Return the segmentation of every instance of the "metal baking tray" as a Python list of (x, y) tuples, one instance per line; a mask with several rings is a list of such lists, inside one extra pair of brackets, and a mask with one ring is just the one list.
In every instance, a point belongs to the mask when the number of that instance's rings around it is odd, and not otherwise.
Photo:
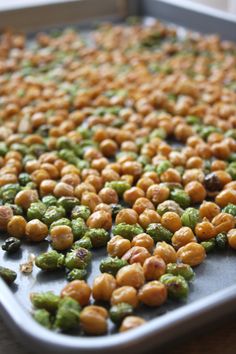
[[(18, 271), (18, 277), (15, 284), (9, 288), (0, 278), (0, 311), (3, 318), (18, 338), (30, 349), (34, 352), (44, 349), (48, 352), (67, 353), (85, 353), (89, 354), (100, 353), (127, 353), (131, 350), (138, 352), (147, 351), (152, 347), (162, 344), (191, 330), (209, 321), (231, 312), (236, 306), (235, 264), (236, 260), (236, 252), (230, 251), (209, 255), (204, 263), (196, 268), (196, 277), (190, 288), (190, 295), (185, 302), (174, 302), (168, 301), (166, 305), (156, 309), (141, 308), (138, 313), (149, 320), (145, 325), (134, 330), (120, 334), (113, 334), (112, 326), (108, 335), (100, 337), (83, 337), (55, 333), (43, 328), (31, 318), (30, 309), (29, 293), (33, 291), (43, 291), (52, 290), (59, 293), (66, 281), (62, 272), (50, 274), (44, 274), (35, 267), (32, 274), (25, 276), (19, 272), (19, 264), (26, 262), (30, 253), (36, 254), (46, 250), (49, 245), (45, 242), (38, 245), (25, 245), (20, 253), (10, 256), (5, 255), (0, 249), (0, 264)], [(119, 21), (130, 15), (150, 16), (206, 33), (219, 33), (223, 38), (232, 40), (236, 39), (236, 17), (201, 5), (197, 6), (186, 1), (178, 0), (178, 7), (175, 0), (98, 0), (85, 0), (62, 2), (60, 1), (41, 5), (39, 0), (29, 7), (20, 6), (13, 8), (6, 6), (2, 10), (0, 5), (0, 27), (11, 26), (19, 29), (29, 31), (41, 30), (46, 28), (71, 24), (78, 24), (86, 27), (94, 21), (107, 19), (115, 21)], [(98, 266), (106, 250), (98, 250), (94, 252), (92, 268), (88, 280), (90, 284), (93, 277), (99, 273)]]

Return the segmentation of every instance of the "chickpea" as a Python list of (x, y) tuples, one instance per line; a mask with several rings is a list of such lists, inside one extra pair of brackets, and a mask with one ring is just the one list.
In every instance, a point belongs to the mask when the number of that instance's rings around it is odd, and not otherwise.
[(143, 247), (149, 251), (150, 252), (151, 252), (154, 246), (154, 242), (152, 237), (149, 235), (145, 233), (141, 233), (141, 234), (134, 236), (134, 238), (132, 240), (131, 245), (132, 247), (136, 246)]
[(123, 286), (128, 285), (135, 287), (133, 288), (138, 288), (142, 286), (143, 285), (145, 280), (144, 275), (144, 273), (142, 267), (139, 263), (133, 263), (135, 264), (128, 265), (121, 268), (118, 272), (116, 276), (117, 283), (119, 286)]
[(95, 208), (94, 211), (94, 212), (99, 211), (104, 211), (110, 214), (112, 214), (112, 210), (110, 205), (103, 203), (98, 204)]
[(91, 168), (92, 168), (100, 172), (108, 165), (108, 160), (105, 158), (101, 158), (103, 157), (96, 159), (92, 160), (91, 164)]
[(86, 307), (81, 311), (80, 316), (80, 322), (82, 330), (87, 334), (94, 335), (99, 335), (103, 334), (107, 332), (107, 323), (108, 313), (106, 309), (100, 306), (91, 305)]
[(133, 308), (137, 307), (138, 303), (137, 291), (134, 287), (130, 286), (122, 286), (113, 291), (113, 292), (111, 296), (111, 305), (115, 305), (121, 303), (126, 303), (130, 304)]
[(146, 194), (147, 198), (152, 201), (153, 204), (156, 205), (168, 199), (170, 191), (169, 190), (167, 187), (155, 184), (151, 186), (150, 186), (147, 191)]
[(0, 206), (0, 230), (6, 231), (7, 230), (7, 226), (9, 222), (10, 222), (13, 216), (13, 212), (11, 208), (7, 206)]
[(80, 305), (83, 306), (87, 305), (89, 302), (90, 297), (91, 293), (91, 289), (90, 288), (86, 282), (82, 280), (74, 280), (66, 285), (62, 290), (61, 292), (61, 296), (62, 298), (66, 297), (70, 297), (79, 302)]
[(92, 213), (87, 220), (87, 226), (90, 228), (103, 228), (107, 230), (111, 229), (112, 225), (112, 220), (111, 213), (107, 212), (103, 210), (99, 210)]
[(111, 168), (106, 167), (106, 168), (101, 171), (101, 175), (104, 181), (105, 182), (116, 181), (120, 179), (120, 177), (119, 173), (114, 170)]
[(167, 298), (167, 289), (164, 284), (163, 284), (159, 281), (155, 280), (146, 284), (139, 290), (138, 295), (139, 300), (145, 304), (145, 305), (153, 307), (161, 306), (162, 304), (166, 302)]
[(145, 324), (146, 321), (140, 317), (136, 316), (127, 316), (123, 321), (120, 327), (119, 332), (124, 332), (138, 327), (144, 324)]
[(147, 228), (150, 223), (160, 223), (161, 219), (160, 215), (155, 211), (150, 209), (148, 209), (139, 215), (139, 217), (138, 221), (141, 226), (145, 229)]
[(136, 179), (141, 176), (142, 170), (142, 166), (139, 162), (133, 161), (127, 161), (122, 164), (122, 174), (132, 175)]
[(100, 149), (103, 155), (107, 157), (111, 157), (114, 156), (118, 148), (118, 146), (116, 142), (110, 139), (104, 139), (100, 144)]
[(194, 169), (186, 170), (183, 175), (182, 177), (182, 181), (184, 186), (193, 181), (197, 181), (201, 183), (205, 182), (204, 181), (204, 176), (205, 178), (203, 171), (200, 169), (196, 169), (196, 168)]
[(59, 182), (55, 187), (53, 191), (53, 194), (57, 197), (65, 196), (68, 197), (73, 197), (74, 195), (74, 189), (71, 185), (61, 182)]
[(110, 301), (113, 292), (116, 288), (116, 282), (115, 278), (111, 275), (107, 273), (104, 273), (96, 277), (93, 283), (92, 292), (93, 298), (97, 301)]
[(214, 172), (214, 173), (219, 180), (222, 186), (226, 185), (226, 184), (231, 182), (232, 181), (232, 177), (227, 172), (223, 170), (218, 170)]
[(120, 210), (117, 215), (115, 221), (116, 224), (124, 223), (131, 224), (136, 224), (138, 220), (138, 215), (136, 211), (132, 209), (128, 209), (123, 208), (125, 209)]
[(142, 214), (144, 211), (148, 209), (153, 210), (155, 209), (153, 203), (149, 200), (147, 198), (141, 197), (136, 200), (133, 206), (133, 208), (138, 214)]
[(211, 221), (214, 217), (220, 213), (220, 209), (218, 205), (212, 202), (209, 202), (205, 201), (200, 205), (199, 210), (199, 212), (201, 217), (204, 218), (204, 217)]
[(147, 280), (156, 280), (160, 278), (160, 276), (164, 274), (166, 270), (166, 266), (165, 261), (161, 258), (155, 255), (155, 256), (150, 257), (145, 260), (143, 266), (144, 273), (146, 281)]
[(195, 228), (195, 233), (197, 237), (201, 240), (207, 240), (215, 236), (215, 227), (206, 219), (205, 221), (203, 218), (203, 221), (197, 224)]
[(56, 181), (48, 179), (49, 180), (43, 180), (40, 185), (39, 189), (40, 191), (40, 195), (43, 196), (53, 194), (54, 188), (56, 187), (57, 183)]
[(168, 168), (161, 176), (161, 181), (164, 182), (181, 183), (181, 176), (177, 170), (172, 168)]
[(215, 229), (215, 233), (216, 235), (222, 232), (227, 232), (235, 226), (235, 219), (233, 215), (225, 213), (220, 213), (212, 219), (212, 223)]
[(122, 259), (128, 261), (130, 265), (131, 264), (135, 263), (139, 263), (142, 265), (147, 258), (150, 257), (150, 254), (146, 248), (139, 246), (134, 246), (128, 250), (123, 256)]
[(50, 235), (51, 235), (52, 243), (52, 247), (57, 250), (65, 250), (71, 247), (74, 239), (72, 231), (70, 227), (65, 225), (60, 225), (52, 228)]
[(162, 242), (158, 242), (154, 251), (154, 255), (159, 257), (163, 259), (164, 260), (166, 264), (171, 263), (175, 263), (177, 259), (177, 255), (175, 249), (170, 245), (163, 241)]
[(178, 249), (186, 244), (196, 242), (196, 239), (190, 227), (182, 227), (177, 231), (175, 232), (171, 240), (174, 247)]
[(236, 249), (236, 229), (231, 229), (227, 234), (228, 242), (231, 248)]
[(202, 184), (200, 182), (196, 181), (194, 181), (187, 183), (185, 187), (185, 191), (190, 197), (192, 202), (195, 203), (199, 203), (203, 201), (205, 199), (206, 195), (206, 191)]
[(222, 191), (216, 196), (215, 201), (218, 205), (222, 208), (229, 204), (229, 203), (236, 204), (236, 190), (234, 190), (226, 189)]
[(24, 209), (27, 210), (30, 206), (31, 203), (35, 202), (39, 199), (38, 194), (36, 190), (23, 190), (19, 192), (18, 192), (15, 198), (15, 204), (19, 205), (20, 206)]
[(93, 175), (88, 176), (85, 180), (85, 182), (90, 184), (93, 185), (96, 191), (97, 192), (98, 192), (102, 189), (103, 185), (103, 181), (102, 177)]
[(186, 245), (180, 248), (177, 252), (177, 258), (182, 262), (191, 266), (196, 266), (203, 262), (206, 256), (205, 250), (203, 246), (199, 244), (194, 242), (191, 242)]
[(88, 206), (91, 211), (94, 211), (95, 207), (102, 202), (101, 198), (96, 194), (92, 192), (87, 192), (82, 195), (81, 202), (82, 205)]
[(100, 190), (99, 194), (98, 194), (101, 199), (103, 203), (110, 204), (114, 204), (118, 203), (119, 200), (117, 192), (114, 189), (106, 187)]
[(160, 181), (157, 173), (153, 171), (149, 172), (145, 172), (142, 176), (142, 178), (148, 178), (152, 179), (155, 184), (159, 183)]
[(50, 179), (50, 176), (48, 172), (44, 169), (40, 168), (41, 169), (36, 170), (31, 174), (31, 178), (33, 182), (34, 182), (38, 185), (40, 185), (40, 184), (43, 180)]
[(78, 198), (81, 199), (83, 194), (86, 192), (90, 192), (95, 193), (96, 191), (96, 189), (90, 184), (85, 182), (83, 183), (82, 183), (77, 186), (76, 187), (74, 191), (75, 198), (76, 197)]
[(117, 235), (117, 236), (112, 237), (110, 241), (107, 244), (107, 252), (113, 257), (121, 257), (131, 248), (131, 244), (129, 240)]
[(182, 225), (180, 216), (177, 213), (173, 212), (168, 212), (164, 213), (161, 219), (161, 224), (166, 228), (172, 232), (175, 232), (180, 229)]
[[(23, 216), (14, 215), (16, 216), (12, 216), (10, 220), (7, 225), (7, 232), (12, 236), (20, 239), (24, 237), (25, 235), (26, 225), (27, 223)], [(0, 212), (1, 214), (1, 210)], [(1, 225), (1, 221), (0, 223)]]
[(136, 185), (137, 187), (141, 189), (145, 192), (146, 192), (149, 187), (154, 184), (154, 181), (150, 178), (145, 178), (143, 177), (139, 179)]
[(27, 223), (25, 230), (25, 233), (27, 237), (30, 241), (37, 242), (39, 242), (43, 240), (47, 237), (48, 233), (48, 229), (47, 225), (46, 225), (39, 220), (37, 219), (33, 219)]
[(133, 187), (124, 192), (123, 198), (126, 203), (130, 205), (133, 205), (137, 199), (138, 199), (145, 196), (145, 192), (140, 188), (136, 187)]

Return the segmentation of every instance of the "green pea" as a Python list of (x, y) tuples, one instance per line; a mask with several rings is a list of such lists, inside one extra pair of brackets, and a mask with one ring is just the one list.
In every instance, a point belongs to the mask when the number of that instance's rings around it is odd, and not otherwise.
[(111, 307), (109, 313), (111, 321), (115, 323), (116, 324), (120, 324), (125, 317), (133, 314), (133, 308), (130, 304), (124, 303), (120, 303)]
[(24, 144), (16, 143), (12, 143), (14, 144), (11, 144), (10, 148), (11, 150), (19, 152), (22, 156), (24, 156), (28, 154), (28, 146)]
[(28, 152), (33, 155), (34, 155), (38, 158), (40, 156), (44, 153), (48, 151), (47, 146), (43, 144), (32, 144), (32, 145), (28, 147)]
[(206, 253), (210, 253), (211, 252), (215, 249), (216, 243), (215, 244), (215, 239), (209, 239), (211, 240), (204, 241), (200, 243), (204, 248), (206, 252)]
[(180, 205), (180, 207), (185, 208), (189, 207), (191, 200), (189, 196), (184, 190), (176, 189), (170, 192), (170, 198)]
[(106, 245), (110, 238), (109, 234), (105, 229), (99, 228), (91, 228), (85, 233), (85, 237), (89, 237), (91, 241), (93, 247), (96, 248), (102, 247), (106, 246)]
[(59, 296), (54, 294), (51, 290), (47, 292), (36, 293), (32, 293), (31, 292), (30, 297), (31, 302), (35, 308), (40, 309), (44, 309), (50, 312), (54, 313), (58, 309), (59, 301), (60, 303), (60, 298)]
[(207, 126), (203, 126), (200, 132), (200, 137), (204, 139), (205, 141), (211, 133), (217, 132), (221, 133), (221, 129), (218, 128), (214, 126), (210, 126), (211, 125)]
[(196, 225), (200, 220), (201, 219), (200, 216), (199, 210), (198, 210), (194, 208), (187, 208), (182, 215), (181, 218), (182, 225), (185, 226), (189, 227), (193, 230), (194, 230)]
[(33, 314), (33, 318), (36, 319), (34, 320), (44, 327), (50, 329), (52, 328), (51, 318), (50, 317), (50, 313), (46, 310), (42, 309), (38, 309), (40, 310), (36, 310)]
[(156, 167), (155, 166), (151, 164), (147, 164), (146, 166), (145, 164), (144, 171), (145, 172), (151, 172), (156, 171)]
[(84, 139), (88, 139), (92, 137), (92, 131), (89, 129), (85, 127), (81, 126), (76, 130), (81, 134), (81, 135), (83, 138)]
[(43, 253), (36, 257), (35, 261), (35, 265), (39, 268), (45, 271), (54, 271), (60, 269), (64, 267), (65, 260), (65, 256), (62, 254), (61, 254), (54, 250), (50, 251)]
[(59, 137), (57, 140), (56, 146), (58, 150), (67, 149), (71, 149), (73, 148), (73, 144), (71, 140), (72, 139), (70, 139), (66, 137)]
[(120, 259), (117, 257), (107, 257), (102, 260), (100, 264), (100, 271), (103, 273), (108, 273), (113, 275), (114, 277), (119, 270), (120, 269), (125, 266), (129, 264), (128, 263), (126, 260)]
[(177, 276), (170, 274), (166, 273), (160, 277), (160, 281), (167, 287), (168, 292), (168, 296), (171, 298), (179, 299), (186, 298), (188, 294), (189, 290), (188, 284), (183, 276), (179, 275)]
[(17, 276), (17, 273), (14, 271), (8, 268), (7, 268), (0, 266), (0, 278), (2, 278), (6, 283), (11, 284), (14, 282)]
[(31, 203), (31, 204), (28, 210), (27, 211), (27, 218), (28, 220), (37, 219), (42, 220), (42, 219), (46, 212), (47, 208), (45, 204), (41, 202), (34, 202), (36, 203)]
[(76, 240), (83, 237), (88, 229), (87, 225), (85, 223), (84, 219), (80, 218), (76, 218), (78, 219), (73, 219), (71, 222), (71, 226), (74, 237), (75, 241)]
[(50, 206), (46, 211), (42, 219), (42, 220), (45, 224), (49, 226), (55, 221), (65, 216), (65, 209), (60, 206), (56, 207), (57, 206)]
[(112, 213), (112, 217), (114, 217), (114, 219), (119, 212), (120, 211), (124, 208), (121, 204), (112, 204), (110, 205)]
[(228, 204), (227, 206), (222, 209), (222, 212), (230, 214), (234, 216), (235, 218), (236, 216), (236, 205), (232, 204)]
[(87, 275), (87, 270), (83, 269), (72, 269), (67, 275), (67, 280), (71, 282), (71, 281), (76, 280), (82, 280), (86, 279)]
[(8, 147), (7, 147), (6, 143), (2, 142), (0, 142), (0, 156), (4, 157), (8, 151)]
[(71, 270), (75, 268), (82, 269), (86, 268), (89, 264), (91, 260), (92, 256), (90, 251), (84, 248), (80, 247), (81, 248), (77, 248), (67, 253), (65, 259), (65, 267)]
[(57, 198), (51, 195), (46, 195), (48, 196), (44, 196), (42, 199), (42, 203), (46, 205), (47, 208), (51, 206), (56, 206), (57, 204)]
[(71, 211), (74, 207), (80, 203), (78, 198), (74, 197), (61, 197), (60, 199), (59, 197), (57, 204), (65, 209), (67, 213), (71, 212)]
[(82, 237), (82, 238), (76, 241), (72, 246), (73, 249), (76, 249), (81, 247), (85, 248), (89, 250), (92, 249), (93, 246), (91, 241), (89, 237)]
[(236, 180), (236, 167), (230, 166), (226, 169), (226, 172), (231, 176), (233, 180)]
[(31, 178), (29, 174), (24, 172), (22, 173), (20, 173), (18, 177), (18, 180), (21, 186), (25, 186), (27, 183), (31, 182)]
[(180, 216), (182, 215), (184, 211), (180, 206), (180, 205), (175, 202), (176, 201), (171, 200), (167, 200), (162, 203), (159, 204), (157, 208), (157, 212), (162, 216), (164, 213), (169, 212), (174, 212), (178, 214)]
[(227, 247), (228, 243), (228, 239), (226, 233), (220, 233), (215, 237), (215, 241), (217, 248), (221, 249), (225, 249)]
[(225, 138), (226, 137), (230, 137), (234, 139), (236, 139), (236, 129), (230, 129), (224, 133)]
[(59, 151), (58, 152), (58, 156), (62, 159), (72, 164), (76, 165), (78, 161), (78, 159), (74, 152), (71, 150), (67, 149), (63, 149)]
[(56, 226), (65, 225), (71, 227), (71, 221), (67, 218), (60, 218), (62, 219), (58, 219), (58, 220), (53, 222), (50, 226), (50, 231)]
[(56, 312), (55, 327), (65, 331), (71, 330), (77, 328), (79, 325), (80, 314), (81, 308), (78, 302), (72, 298), (66, 297), (60, 301), (57, 313)]
[(160, 176), (168, 169), (172, 167), (172, 165), (170, 161), (169, 160), (165, 160), (165, 161), (160, 162), (157, 167), (156, 170), (157, 174)]
[(14, 253), (18, 251), (21, 245), (21, 241), (18, 239), (14, 237), (10, 237), (9, 239), (8, 237), (2, 245), (2, 249), (8, 253), (10, 253), (8, 254)]
[(85, 222), (91, 214), (91, 213), (90, 209), (86, 206), (82, 205), (77, 205), (72, 209), (71, 214), (71, 218), (73, 219), (82, 218)]
[(185, 278), (185, 280), (189, 281), (193, 278), (195, 274), (193, 270), (189, 265), (181, 263), (169, 263), (167, 266), (166, 271), (167, 273), (175, 275), (180, 275)]
[(112, 182), (107, 182), (105, 183), (105, 187), (111, 188), (115, 190), (120, 197), (124, 194), (125, 191), (131, 188), (131, 186), (128, 182), (124, 181), (110, 181)]
[(151, 162), (151, 161), (150, 157), (146, 156), (140, 155), (137, 160), (138, 162), (142, 164), (142, 166), (145, 166)]
[(132, 240), (134, 236), (139, 234), (143, 233), (143, 230), (140, 225), (136, 224), (132, 225), (124, 223), (120, 223), (120, 224), (115, 225), (113, 229), (113, 234), (115, 235), (119, 235), (130, 240)]
[(164, 241), (170, 243), (173, 235), (173, 233), (171, 232), (160, 224), (161, 223), (153, 223), (149, 224), (146, 230), (146, 233), (150, 235), (153, 238), (154, 242)]
[(162, 128), (156, 128), (158, 129), (154, 129), (151, 133), (150, 136), (150, 140), (151, 140), (155, 138), (159, 138), (163, 140), (166, 139), (167, 135), (166, 131)]
[(76, 163), (75, 164), (77, 168), (81, 171), (85, 169), (90, 167), (89, 162), (85, 160), (78, 159)]
[(199, 124), (201, 121), (199, 117), (191, 115), (190, 115), (186, 117), (186, 120), (187, 124), (192, 125)]
[(19, 215), (23, 216), (24, 212), (22, 208), (23, 207), (17, 206), (19, 205), (9, 203), (5, 203), (5, 206), (9, 206), (12, 210), (14, 215)]

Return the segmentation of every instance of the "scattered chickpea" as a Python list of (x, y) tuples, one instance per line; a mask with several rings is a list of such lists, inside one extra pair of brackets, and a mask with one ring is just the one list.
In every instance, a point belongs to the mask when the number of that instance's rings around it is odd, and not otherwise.
[(156, 280), (149, 282), (146, 284), (140, 289), (139, 288), (138, 296), (139, 300), (145, 304), (145, 305), (153, 307), (161, 306), (162, 304), (166, 302), (167, 298), (167, 289), (164, 284)]
[(191, 242), (186, 245), (180, 248), (177, 252), (177, 258), (184, 263), (188, 264), (191, 266), (196, 266), (203, 262), (206, 256), (205, 250), (203, 246), (195, 242)]
[(61, 297), (70, 297), (79, 302), (80, 305), (83, 306), (87, 305), (89, 302), (90, 297), (91, 293), (91, 289), (90, 288), (86, 282), (82, 280), (74, 280), (66, 285), (62, 290), (61, 293)]
[(39, 220), (37, 219), (35, 219), (30, 221), (26, 224), (25, 233), (26, 235), (29, 240), (35, 242), (39, 242), (43, 240), (47, 237), (48, 233), (48, 229), (47, 225), (46, 225)]
[(93, 298), (97, 301), (109, 301), (111, 297), (113, 292), (116, 288), (116, 282), (115, 278), (111, 275), (107, 273), (103, 273), (95, 278), (93, 284), (92, 288), (92, 292)]
[(99, 335), (103, 334), (107, 332), (107, 321), (108, 315), (107, 311), (104, 307), (92, 305), (86, 307), (81, 311), (80, 316), (80, 324), (82, 329), (86, 334), (95, 335)]
[(134, 287), (130, 286), (126, 285), (128, 286), (122, 286), (113, 291), (112, 295), (111, 296), (111, 304), (114, 305), (125, 302), (126, 303), (130, 304), (131, 306), (135, 308), (138, 304), (138, 300), (137, 291)]
[(146, 321), (140, 317), (136, 316), (127, 316), (123, 321), (121, 325), (119, 330), (120, 332), (124, 332), (138, 327), (144, 324), (145, 324)]
[(52, 247), (57, 250), (65, 250), (71, 247), (74, 239), (72, 231), (70, 227), (65, 225), (59, 225), (61, 226), (57, 226), (53, 227), (50, 233), (50, 234), (52, 241)]
[(142, 267), (139, 263), (135, 263), (130, 265), (125, 266), (119, 270), (116, 276), (117, 283), (119, 286), (123, 286), (128, 285), (135, 287), (133, 288), (138, 288), (142, 286), (144, 283), (144, 273)]

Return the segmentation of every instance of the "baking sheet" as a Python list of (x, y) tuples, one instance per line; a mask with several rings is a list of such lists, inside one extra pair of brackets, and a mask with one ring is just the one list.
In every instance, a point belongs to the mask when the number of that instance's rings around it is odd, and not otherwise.
[[(24, 275), (19, 272), (19, 264), (27, 261), (29, 254), (37, 254), (47, 250), (48, 245), (45, 241), (39, 245), (24, 244), (22, 251), (14, 255), (7, 255), (0, 249), (0, 264), (15, 269), (19, 274), (15, 284), (9, 290), (0, 279), (0, 306), (5, 319), (13, 329), (28, 346), (30, 342), (34, 343), (34, 350), (43, 347), (58, 352), (74, 352), (93, 353), (98, 352), (107, 353), (133, 350), (138, 351), (147, 350), (149, 346), (162, 343), (206, 321), (217, 317), (236, 307), (236, 296), (235, 273), (236, 254), (230, 250), (209, 255), (204, 263), (195, 268), (196, 276), (190, 287), (190, 293), (186, 302), (168, 301), (166, 305), (156, 309), (150, 309), (144, 306), (136, 312), (150, 321), (145, 325), (133, 331), (121, 334), (113, 334), (115, 327), (110, 323), (108, 336), (92, 338), (78, 338), (78, 334), (68, 336), (51, 332), (38, 325), (31, 317), (29, 313), (31, 306), (29, 299), (29, 291), (45, 291), (52, 290), (59, 293), (66, 282), (64, 272), (43, 273), (36, 266), (31, 275)], [(138, 1), (118, 1), (119, 6), (115, 6), (116, 1), (99, 0), (99, 8), (105, 10), (108, 17), (121, 18), (124, 13), (125, 5), (128, 5), (127, 9), (132, 9), (132, 13), (147, 15), (156, 15), (167, 20), (170, 15), (169, 10), (172, 9), (171, 16), (177, 14), (175, 23), (181, 22), (179, 17), (182, 12), (183, 25), (186, 12), (186, 8), (179, 8), (176, 12), (171, 1), (158, 1), (154, 0)], [(85, 1), (69, 2), (69, 8), (74, 2), (75, 10), (80, 8), (79, 23), (82, 18), (85, 24), (87, 17), (94, 18), (96, 10), (91, 12), (91, 5), (95, 1), (87, 0)], [(99, 271), (99, 264), (101, 259), (106, 253), (105, 249), (93, 251), (93, 260), (88, 279), (89, 284)], [(75, 16), (63, 15), (59, 7), (59, 15), (52, 19), (52, 23), (65, 24), (60, 18), (71, 18), (71, 22), (75, 22)], [(36, 13), (34, 8), (29, 8), (25, 16), (24, 28), (36, 29), (27, 20), (29, 11)], [(41, 9), (46, 15), (46, 20), (54, 5)], [(229, 25), (223, 32), (230, 35), (232, 21), (225, 20)], [(200, 20), (202, 15), (195, 13), (198, 18), (198, 28), (202, 28)], [(211, 15), (209, 23), (217, 21), (217, 17)], [(17, 26), (21, 26), (22, 17), (22, 11)], [(211, 32), (211, 24), (206, 31)], [(218, 25), (223, 20), (218, 18)], [(0, 21), (4, 14), (0, 13)], [(98, 17), (102, 14), (100, 10)], [(166, 10), (168, 16), (164, 15)], [(119, 12), (114, 12), (115, 8)], [(86, 3), (90, 10), (86, 7)]]

